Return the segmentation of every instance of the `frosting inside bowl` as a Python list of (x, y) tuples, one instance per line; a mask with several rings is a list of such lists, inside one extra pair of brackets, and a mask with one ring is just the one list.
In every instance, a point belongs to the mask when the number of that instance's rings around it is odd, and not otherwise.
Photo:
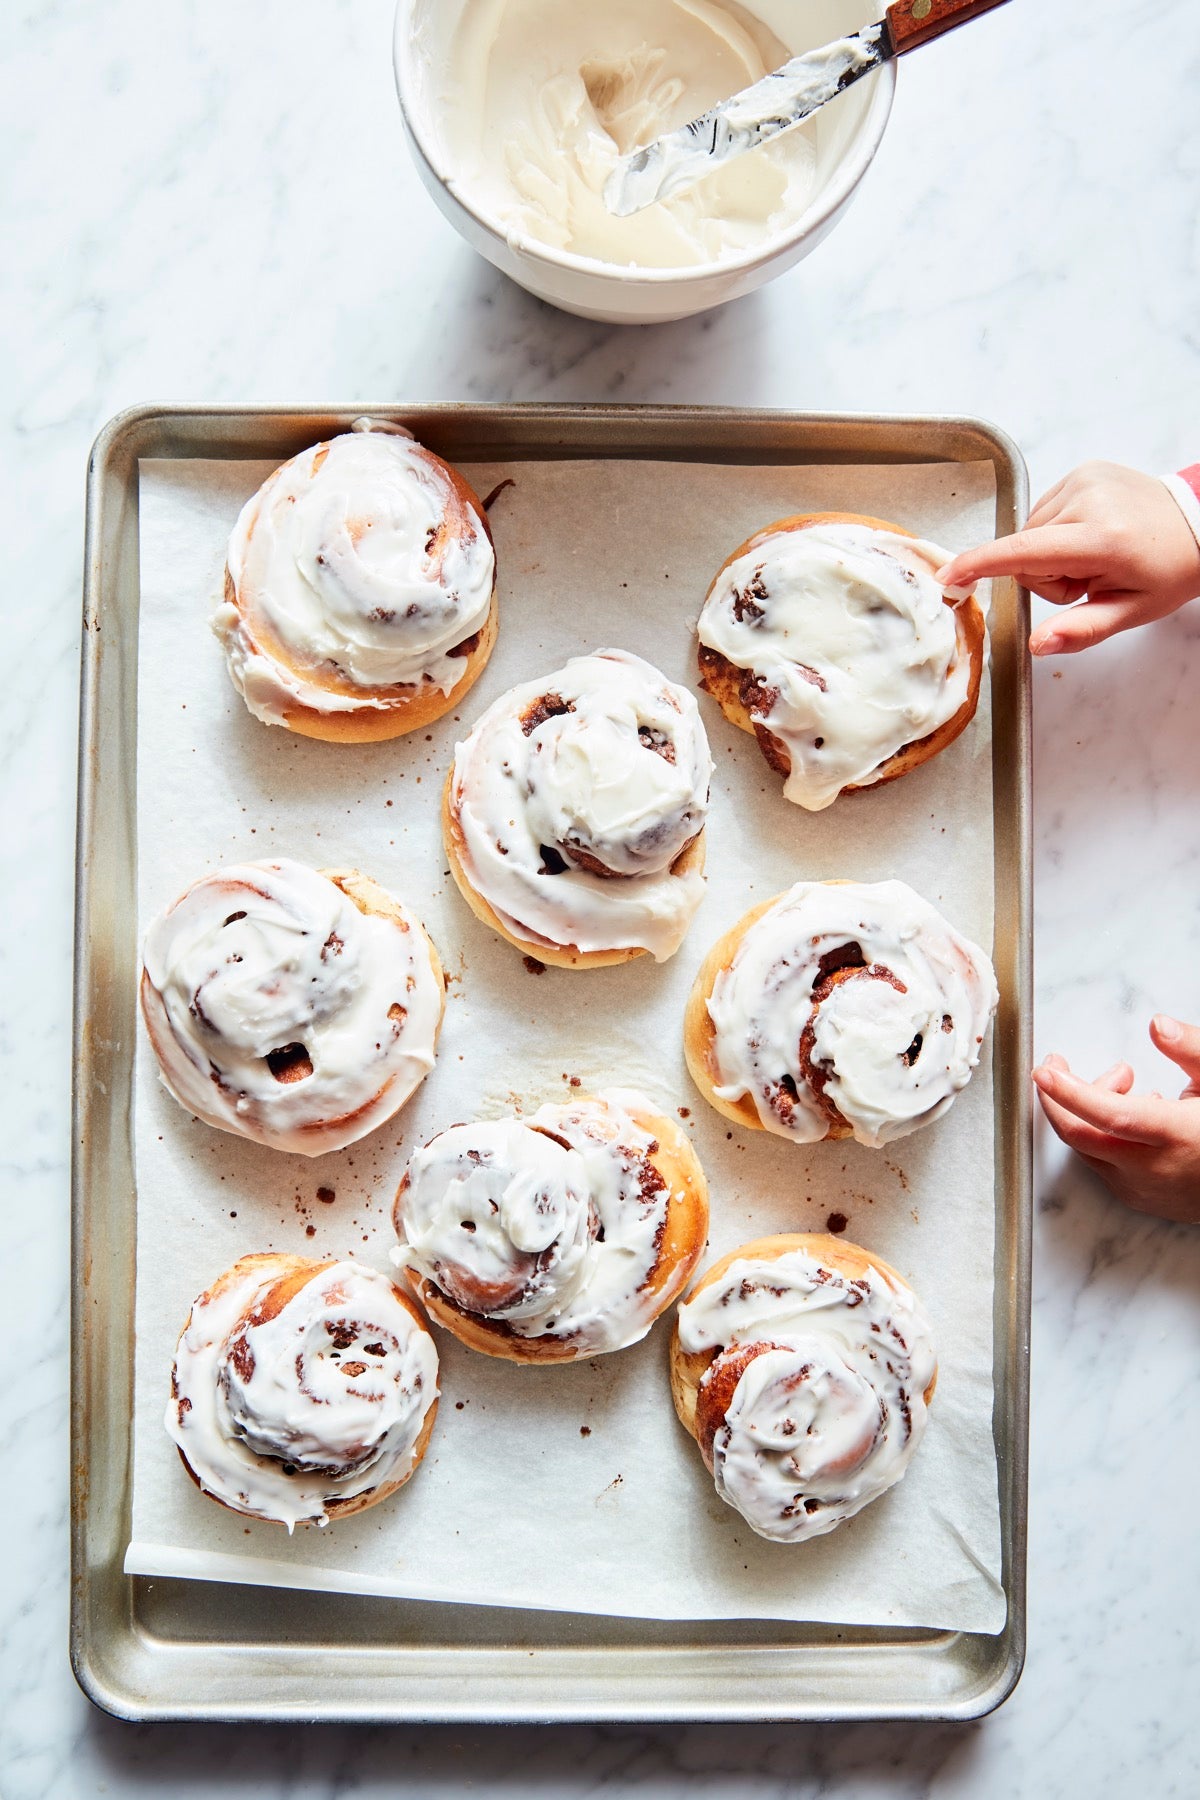
[(806, 125), (710, 174), (694, 186), (623, 220), (608, 213), (603, 197), (604, 184), (622, 155), (687, 122), (787, 61), (794, 50), (736, 0), (613, 0), (565, 5), (559, 0), (467, 0), (452, 41), (440, 103), (452, 185), (465, 201), (495, 220), (513, 241), (531, 242), (613, 264), (651, 268), (687, 267), (735, 258), (764, 244), (802, 214), (816, 184), (815, 125)]

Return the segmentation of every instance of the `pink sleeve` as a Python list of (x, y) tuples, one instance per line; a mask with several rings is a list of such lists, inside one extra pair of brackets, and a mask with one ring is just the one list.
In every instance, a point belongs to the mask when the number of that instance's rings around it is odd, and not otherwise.
[(1200, 462), (1185, 468), (1177, 473), (1164, 476), (1162, 480), (1180, 508), (1199, 545), (1200, 541)]

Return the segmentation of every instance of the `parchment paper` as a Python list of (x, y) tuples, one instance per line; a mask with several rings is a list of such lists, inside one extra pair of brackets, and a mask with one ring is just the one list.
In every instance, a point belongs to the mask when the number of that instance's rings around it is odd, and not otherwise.
[[(277, 1154), (196, 1123), (162, 1089), (143, 1033), (138, 1034), (135, 1149), (139, 1205), (133, 1526), (126, 1568), (135, 1572), (633, 1616), (783, 1618), (998, 1631), (1004, 1623), (996, 1465), (992, 1435), (993, 1125), (989, 1056), (945, 1119), (882, 1153), (839, 1143), (804, 1148), (729, 1127), (691, 1088), (680, 1045), (684, 1001), (706, 947), (750, 906), (802, 877), (905, 878), (978, 942), (991, 946), (993, 873), (988, 683), (975, 724), (944, 754), (902, 781), (812, 816), (787, 803), (753, 743), (702, 701), (715, 760), (706, 897), (683, 948), (669, 964), (536, 973), (467, 911), (445, 871), (437, 806), (454, 741), (500, 692), (583, 651), (616, 644), (640, 652), (683, 683), (695, 680), (692, 628), (710, 578), (727, 553), (755, 529), (792, 511), (839, 509), (895, 519), (955, 550), (994, 533), (994, 479), (990, 464), (828, 469), (570, 461), (467, 468), (480, 495), (513, 476), (492, 507), (501, 579), (501, 633), (491, 664), (456, 716), (393, 744), (348, 748), (311, 742), (254, 721), (233, 689), (208, 623), (235, 514), (270, 464), (168, 460), (142, 464), (138, 818), (140, 930), (196, 876), (226, 861), (283, 854), (323, 865), (355, 864), (404, 897), (426, 921), (452, 980), (438, 1066), (406, 1111), (359, 1146), (316, 1160)], [(410, 1149), (449, 1123), (565, 1095), (570, 1083), (636, 1086), (687, 1122), (712, 1187), (711, 1257), (766, 1232), (825, 1228), (830, 1215), (914, 1281), (934, 1324), (941, 1370), (926, 1437), (901, 1485), (833, 1534), (800, 1549), (763, 1542), (722, 1502), (672, 1410), (666, 1374), (667, 1318), (634, 1350), (568, 1367), (526, 1368), (472, 1354), (440, 1331), (442, 1409), (427, 1461), (399, 1496), (329, 1528), (284, 1529), (238, 1517), (202, 1496), (187, 1477), (162, 1424), (174, 1343), (192, 1299), (242, 1253), (272, 1249), (354, 1257), (388, 1270), (391, 1201)]]

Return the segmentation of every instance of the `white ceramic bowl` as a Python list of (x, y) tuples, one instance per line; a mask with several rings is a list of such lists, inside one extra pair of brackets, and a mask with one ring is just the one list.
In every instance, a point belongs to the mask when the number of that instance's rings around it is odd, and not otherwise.
[[(681, 269), (629, 269), (509, 236), (454, 186), (437, 104), (452, 35), (466, 0), (399, 0), (393, 37), (396, 82), (407, 138), (422, 181), (445, 216), (469, 244), (518, 284), (563, 310), (610, 323), (660, 323), (699, 313), (760, 287), (811, 252), (845, 212), (879, 145), (890, 112), (896, 79), (891, 60), (820, 112), (816, 127), (817, 171), (812, 199), (800, 218), (775, 237), (739, 258)], [(765, 0), (743, 0), (747, 7), (797, 52), (871, 23), (881, 12), (876, 0)]]

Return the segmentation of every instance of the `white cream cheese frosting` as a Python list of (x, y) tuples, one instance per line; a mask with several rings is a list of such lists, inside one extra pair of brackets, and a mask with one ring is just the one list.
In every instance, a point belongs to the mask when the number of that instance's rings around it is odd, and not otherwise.
[(704, 177), (698, 184), (629, 218), (617, 218), (605, 207), (603, 187), (623, 154), (691, 120), (787, 61), (791, 51), (746, 8), (729, 0), (599, 0), (598, 4), (562, 4), (560, 0), (467, 0), (449, 54), (448, 79), (439, 106), (453, 189), (516, 240), (614, 264), (650, 268), (686, 267), (731, 259), (770, 241), (802, 213), (814, 189), (816, 156), (811, 133), (805, 126)]
[(954, 717), (968, 697), (972, 666), (953, 608), (933, 576), (950, 554), (927, 542), (857, 524), (828, 523), (771, 534), (720, 572), (707, 597), (697, 626), (700, 643), (752, 678), (749, 708), (752, 719), (785, 745), (792, 766), (784, 787), (785, 797), (809, 810), (824, 810), (847, 787), (869, 785), (884, 763), (906, 745), (928, 736)]
[(648, 153), (623, 158), (605, 184), (606, 203), (618, 214), (625, 214), (686, 189), (724, 163), (739, 157), (832, 99), (843, 85), (880, 61), (879, 45), (885, 29), (876, 25), (859, 34), (843, 37), (787, 62), (712, 110), (709, 114), (655, 140)]
[(490, 610), (495, 574), (495, 557), (483, 522), (455, 486), (447, 466), (404, 433), (365, 427), (311, 447), (281, 466), (244, 506), (231, 537), (227, 555), (227, 591), (213, 618), (235, 685), (252, 713), (266, 723), (285, 724), (289, 708), (300, 706), (331, 714), (392, 705), (396, 688), (430, 683), (448, 695), (467, 669), (461, 646), (483, 628)]
[(427, 1415), (438, 1395), (438, 1358), (433, 1340), (386, 1277), (348, 1260), (320, 1267), (279, 1310), (269, 1303), (276, 1283), (294, 1270), (293, 1258), (247, 1257), (194, 1303), (176, 1353), (165, 1426), (204, 1490), (236, 1511), (287, 1525), (326, 1522), (339, 1505), (406, 1477)]
[(578, 1357), (615, 1351), (643, 1339), (661, 1309), (646, 1284), (656, 1265), (672, 1193), (649, 1159), (656, 1142), (629, 1114), (650, 1109), (640, 1096), (615, 1090), (572, 1103), (548, 1104), (528, 1117), (455, 1125), (412, 1154), (397, 1201), (394, 1220), (401, 1242), (394, 1259), (416, 1279), (428, 1281), (459, 1309), (501, 1323), (517, 1337), (551, 1336), (570, 1341)]
[(820, 1141), (830, 1133), (830, 1102), (858, 1142), (875, 1148), (887, 1144), (942, 1116), (975, 1070), (998, 995), (991, 961), (906, 884), (894, 880), (873, 884), (799, 882), (746, 930), (729, 965), (716, 976), (707, 1009), (715, 1031), (716, 1094), (730, 1102), (749, 1097), (764, 1128), (803, 1143)]
[[(740, 1259), (678, 1308), (679, 1345), (689, 1354), (716, 1349), (720, 1353), (701, 1380), (701, 1395), (730, 1356), (745, 1364), (711, 1443), (711, 1458), (717, 1491), (763, 1538), (797, 1544), (827, 1534), (900, 1481), (926, 1428), (925, 1395), (936, 1373), (936, 1355), (929, 1325), (911, 1289), (872, 1267), (854, 1278), (797, 1248), (773, 1258)], [(768, 1346), (747, 1360), (749, 1346)]]
[(450, 816), (462, 837), (459, 851), (464, 873), (509, 931), (531, 945), (576, 946), (581, 952), (641, 947), (663, 961), (677, 950), (704, 892), (699, 868), (675, 871), (674, 865), (705, 826), (712, 761), (695, 699), (640, 657), (616, 649), (574, 658), (560, 670), (511, 690), (486, 710), (455, 754), (449, 794)]
[(212, 1125), (281, 1149), (314, 1156), (354, 1142), (398, 1111), (433, 1066), (445, 992), (422, 925), (393, 898), (350, 871), (340, 876), (395, 908), (395, 915), (365, 914), (328, 874), (285, 859), (224, 867), (196, 882), (149, 927), (144, 948), (143, 1007), (164, 1083), (180, 1104)]

